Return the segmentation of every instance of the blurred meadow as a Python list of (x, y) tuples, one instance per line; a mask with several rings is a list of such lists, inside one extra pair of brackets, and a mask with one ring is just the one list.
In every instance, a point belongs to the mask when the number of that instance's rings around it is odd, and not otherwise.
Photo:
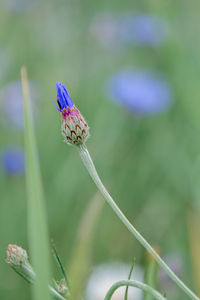
[[(52, 104), (52, 100), (56, 101), (56, 82), (61, 81), (65, 84), (71, 97), (89, 124), (91, 136), (87, 144), (100, 176), (116, 202), (128, 218), (153, 246), (158, 247), (162, 257), (183, 281), (200, 296), (200, 269), (199, 265), (200, 239), (200, 88), (199, 80), (200, 74), (200, 2), (196, 0), (177, 0), (95, 1), (87, 0), (61, 1), (1, 0), (0, 5), (0, 198), (0, 299), (31, 299), (29, 285), (8, 267), (5, 261), (7, 244), (18, 244), (29, 251), (27, 224), (27, 211), (24, 158), (24, 135), (23, 104), (20, 77), (20, 67), (25, 64), (28, 70), (35, 126), (48, 220), (49, 232), (65, 265), (67, 272), (71, 273), (77, 289), (88, 300), (103, 300), (100, 285), (108, 289), (115, 280), (127, 278), (131, 264), (135, 258), (134, 278), (143, 280), (146, 262), (146, 252), (119, 221), (107, 204), (92, 206), (93, 200), (104, 201), (98, 194), (95, 186), (83, 166), (76, 150), (62, 142), (60, 115)], [(172, 300), (188, 299), (163, 272), (158, 271), (158, 289)], [(129, 300), (142, 298), (141, 294), (130, 294)], [(54, 264), (54, 273), (59, 280), (59, 274)], [(120, 295), (112, 300), (125, 299)]]

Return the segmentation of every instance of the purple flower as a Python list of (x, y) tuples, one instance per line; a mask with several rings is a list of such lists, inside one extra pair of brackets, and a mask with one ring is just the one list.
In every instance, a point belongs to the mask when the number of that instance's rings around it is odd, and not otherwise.
[(142, 115), (150, 114), (154, 114), (163, 111), (167, 109), (171, 106), (172, 100), (172, 91), (168, 82), (159, 74), (153, 72), (140, 70), (138, 71), (122, 71), (111, 77), (108, 82), (108, 87), (109, 93), (112, 99), (120, 104), (125, 106), (134, 113)]
[(21, 149), (15, 148), (11, 148), (3, 151), (1, 155), (1, 161), (4, 172), (9, 175), (13, 175), (24, 174), (25, 170), (25, 166), (24, 151)]

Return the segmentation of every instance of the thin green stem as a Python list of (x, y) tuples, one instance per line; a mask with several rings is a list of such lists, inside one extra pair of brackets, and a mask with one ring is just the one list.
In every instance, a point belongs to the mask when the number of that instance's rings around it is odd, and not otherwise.
[(101, 180), (97, 172), (89, 153), (85, 145), (81, 144), (78, 148), (79, 150), (80, 156), (85, 166), (97, 187), (108, 203), (117, 215), (122, 222), (127, 228), (141, 244), (155, 259), (160, 266), (162, 268), (163, 268), (170, 278), (188, 295), (190, 299), (196, 300), (200, 300), (175, 274), (161, 258), (156, 252), (153, 248), (143, 237), (134, 227), (129, 221), (116, 204), (106, 189)]
[(116, 283), (112, 285), (112, 286), (107, 293), (104, 299), (105, 300), (111, 300), (111, 298), (115, 291), (119, 288), (123, 286), (130, 286), (138, 288), (145, 292), (149, 293), (150, 294), (157, 300), (166, 300), (160, 293), (149, 286), (143, 283), (133, 280), (125, 280), (117, 282)]
[[(131, 266), (130, 271), (128, 276), (128, 280), (132, 279), (131, 278), (132, 273), (134, 268), (134, 262)], [(124, 300), (128, 300), (128, 284), (126, 287)]]

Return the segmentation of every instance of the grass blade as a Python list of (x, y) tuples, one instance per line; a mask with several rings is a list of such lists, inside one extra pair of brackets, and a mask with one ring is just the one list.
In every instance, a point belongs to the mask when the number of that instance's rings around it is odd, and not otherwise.
[(22, 66), (21, 72), (22, 82), (22, 86), (24, 101), (25, 130), (25, 141), (26, 163), (26, 173), (27, 195), (28, 224), (28, 233), (30, 248), (30, 254), (33, 266), (36, 273), (36, 278), (35, 283), (32, 287), (33, 297), (34, 300), (50, 300), (51, 298), (48, 286), (50, 277), (50, 266), (49, 251), (48, 236), (47, 221), (42, 188), (41, 177), (38, 158), (36, 143), (33, 125), (33, 119), (30, 99), (29, 92), (26, 68)]
[[(128, 276), (128, 280), (132, 279), (131, 278), (132, 273), (134, 268), (134, 262), (131, 266), (130, 271)], [(128, 286), (129, 288), (128, 284), (125, 291), (125, 296), (124, 300), (127, 300), (128, 298)]]
[(69, 286), (69, 283), (65, 269), (63, 264), (58, 253), (55, 245), (53, 241), (51, 242), (53, 243), (51, 243), (53, 255), (57, 263), (64, 278), (68, 286)]

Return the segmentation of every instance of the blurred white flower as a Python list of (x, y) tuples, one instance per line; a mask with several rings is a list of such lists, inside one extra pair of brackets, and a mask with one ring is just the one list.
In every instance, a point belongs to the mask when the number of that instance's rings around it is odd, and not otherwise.
[[(128, 264), (121, 262), (111, 262), (113, 263), (103, 264), (99, 265), (94, 268), (88, 281), (86, 292), (86, 300), (102, 300), (105, 296), (110, 287), (116, 282), (120, 280), (124, 280), (128, 279), (129, 271), (132, 263)], [(133, 287), (129, 287), (128, 298), (130, 300), (138, 300), (142, 299), (142, 295), (141, 290)], [(143, 283), (143, 269), (136, 265), (134, 267), (131, 279), (137, 280)], [(125, 291), (126, 287), (121, 287), (113, 294), (112, 300), (120, 300), (124, 299)]]

